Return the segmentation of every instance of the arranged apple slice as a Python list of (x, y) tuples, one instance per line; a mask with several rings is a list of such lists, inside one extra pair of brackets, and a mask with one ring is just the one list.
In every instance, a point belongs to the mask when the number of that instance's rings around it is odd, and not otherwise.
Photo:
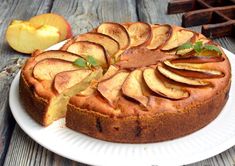
[(125, 71), (120, 71), (110, 78), (106, 80), (100, 82), (98, 85), (97, 89), (104, 98), (109, 101), (109, 102), (112, 106), (118, 99), (118, 98), (121, 94), (121, 92), (122, 86), (124, 82), (129, 74), (129, 72)]
[(64, 71), (57, 74), (55, 76), (53, 84), (54, 89), (59, 93), (60, 93), (66, 89), (70, 88), (76, 84), (77, 84), (83, 80), (85, 78), (92, 72), (91, 70), (83, 69), (78, 69), (76, 70)]
[(77, 54), (85, 58), (88, 56), (92, 56), (97, 62), (97, 64), (103, 67), (107, 67), (109, 63), (108, 56), (107, 56), (105, 51), (103, 47), (99, 44), (93, 43), (94, 42), (83, 41), (79, 41), (74, 43), (69, 46), (68, 45), (67, 51), (72, 53)]
[(154, 92), (162, 96), (172, 99), (181, 99), (186, 98), (190, 95), (189, 94), (187, 91), (183, 90), (179, 87), (176, 86), (169, 83), (168, 83), (159, 77), (159, 76), (155, 70), (156, 69), (150, 68), (148, 68), (144, 70), (143, 75), (145, 81), (148, 87)]
[(151, 26), (149, 24), (141, 22), (137, 22), (126, 26), (127, 28), (127, 30), (131, 40), (131, 47), (133, 47), (141, 45), (145, 43), (152, 37), (152, 33)]
[(71, 62), (59, 59), (48, 58), (43, 60), (42, 60), (35, 65), (33, 69), (33, 76), (38, 79), (41, 80), (52, 80), (55, 76), (57, 74), (61, 72), (71, 70), (75, 70), (79, 68)]
[(145, 83), (143, 79), (143, 73), (140, 69), (136, 69), (130, 73), (125, 81), (122, 86), (122, 90), (123, 94), (129, 97), (134, 99), (139, 102), (145, 106), (147, 106), (148, 101), (148, 97), (146, 96), (145, 96), (144, 92), (148, 91), (146, 90), (147, 88)]
[(225, 59), (221, 56), (217, 57), (218, 56), (191, 56), (193, 57), (179, 58), (171, 60), (171, 63), (207, 63), (216, 62), (220, 62), (224, 60)]
[(198, 79), (188, 78), (177, 74), (161, 66), (158, 66), (157, 68), (160, 73), (166, 77), (174, 81), (189, 85), (196, 86), (205, 86), (210, 84), (210, 82), (205, 81)]
[(109, 56), (113, 57), (119, 50), (119, 46), (118, 42), (114, 40), (114, 39), (109, 36), (99, 33), (90, 32), (85, 34), (80, 35), (77, 37), (76, 37), (75, 41), (87, 41), (95, 43), (102, 45), (107, 52)]
[(172, 31), (172, 27), (169, 25), (155, 25), (153, 26), (152, 27), (152, 38), (150, 44), (146, 47), (149, 49), (156, 49), (160, 47), (168, 40), (171, 35)]
[(42, 25), (39, 27), (34, 27), (31, 23), (18, 20), (14, 20), (9, 26), (6, 32), (6, 39), (10, 46), (16, 51), (28, 54), (33, 52), (38, 49), (45, 49), (54, 44), (60, 41), (60, 34), (57, 28), (54, 27), (49, 25)]
[(65, 51), (57, 50), (49, 50), (51, 51), (47, 51), (40, 53), (40, 56), (35, 56), (35, 59), (34, 60), (38, 62), (39, 61), (44, 60), (42, 59), (52, 58), (59, 59), (67, 61), (74, 62), (77, 58), (81, 57), (81, 56), (71, 53)]
[(173, 32), (170, 38), (169, 39), (161, 49), (162, 50), (164, 51), (171, 50), (180, 46), (185, 43), (186, 43), (195, 39), (195, 35), (196, 35), (194, 32), (186, 30), (173, 30)]
[(119, 71), (119, 68), (113, 65), (110, 65), (108, 69), (104, 75), (100, 80), (100, 81), (105, 80), (111, 77)]
[(57, 28), (59, 31), (61, 35), (60, 36), (60, 41), (64, 40), (71, 37), (72, 35), (71, 27), (69, 23), (64, 19), (64, 17), (57, 14), (51, 13), (45, 13), (47, 14), (43, 14), (32, 17), (29, 21), (32, 24), (36, 27), (40, 27), (44, 25), (49, 25)]
[(97, 32), (107, 35), (111, 37), (116, 40), (119, 44), (120, 45), (120, 49), (122, 49), (122, 50), (127, 48), (128, 47), (130, 43), (130, 39), (128, 33), (124, 27), (120, 24), (116, 23), (112, 23), (108, 22), (107, 23), (103, 23), (97, 28)]
[[(191, 71), (203, 73), (207, 76), (208, 76), (208, 78), (220, 77), (224, 75), (221, 71), (200, 68), (201, 66), (200, 64), (196, 65), (198, 64), (183, 63), (179, 63), (175, 64), (172, 63), (168, 60), (167, 60), (163, 62), (165, 63), (164, 64), (169, 67), (174, 69), (181, 70)], [(195, 72), (195, 76), (197, 75)]]

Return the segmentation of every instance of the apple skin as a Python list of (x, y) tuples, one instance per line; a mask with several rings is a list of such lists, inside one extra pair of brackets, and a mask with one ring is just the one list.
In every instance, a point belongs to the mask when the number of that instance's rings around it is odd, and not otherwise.
[(60, 34), (57, 28), (54, 27), (49, 25), (43, 25), (39, 27), (34, 27), (31, 23), (19, 20), (14, 20), (9, 26), (6, 32), (6, 39), (10, 46), (15, 50), (19, 52), (28, 54), (33, 52), (38, 49), (43, 49), (41, 50), (48, 48), (48, 47), (57, 43), (60, 41)]
[(44, 25), (50, 25), (56, 27), (59, 31), (61, 35), (60, 40), (61, 41), (69, 38), (72, 37), (72, 30), (70, 25), (63, 16), (59, 15), (60, 14), (50, 13), (46, 13), (44, 14), (39, 15), (32, 17), (29, 21), (30, 23), (36, 27)]

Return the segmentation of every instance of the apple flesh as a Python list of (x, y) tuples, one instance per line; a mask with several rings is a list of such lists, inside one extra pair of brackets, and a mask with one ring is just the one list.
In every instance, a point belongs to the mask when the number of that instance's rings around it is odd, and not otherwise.
[(130, 38), (127, 31), (126, 30), (121, 24), (116, 23), (112, 23), (106, 22), (108, 23), (103, 23), (97, 28), (97, 32), (107, 35), (111, 37), (116, 40), (119, 44), (120, 45), (120, 49), (125, 49), (129, 46), (130, 42)]
[(171, 60), (172, 63), (207, 63), (216, 62), (220, 62), (224, 60), (225, 59), (221, 56), (217, 57), (218, 56), (193, 56), (191, 57), (179, 58)]
[(45, 49), (54, 44), (58, 43), (60, 40), (60, 33), (57, 28), (54, 27), (49, 25), (43, 25), (39, 27), (36, 27), (31, 24), (32, 23), (17, 20), (11, 23), (8, 28), (6, 32), (6, 39), (10, 46), (16, 51), (28, 54), (33, 52), (38, 49)]
[(64, 17), (57, 14), (51, 13), (45, 13), (47, 14), (43, 14), (32, 17), (29, 21), (34, 27), (39, 27), (45, 25), (49, 25), (54, 27), (58, 29), (61, 35), (60, 36), (60, 41), (67, 39), (71, 37), (72, 37), (72, 33), (70, 24), (66, 21)]
[(132, 71), (129, 75), (125, 81), (122, 86), (122, 90), (123, 94), (129, 97), (134, 99), (145, 106), (147, 106), (148, 101), (148, 97), (146, 96), (145, 96), (144, 92), (147, 92), (145, 83), (143, 79), (143, 72), (139, 69), (135, 69), (137, 70)]
[(169, 38), (172, 32), (172, 27), (169, 25), (153, 25), (152, 28), (152, 38), (150, 44), (146, 47), (149, 49), (156, 49), (163, 45)]
[(85, 34), (80, 35), (77, 37), (76, 37), (75, 41), (87, 41), (99, 44), (103, 46), (107, 53), (110, 57), (114, 57), (115, 55), (119, 50), (119, 43), (115, 40), (109, 36), (99, 33), (90, 32)]
[(97, 62), (97, 64), (101, 66), (106, 68), (107, 67), (109, 63), (108, 56), (107, 57), (104, 47), (99, 44), (94, 43), (92, 42), (84, 41), (80, 41), (72, 44), (67, 48), (67, 51), (72, 53), (77, 54), (85, 58), (85, 60), (87, 56), (92, 56)]
[(198, 79), (188, 78), (177, 74), (161, 66), (158, 66), (157, 68), (160, 73), (165, 76), (165, 77), (177, 82), (189, 85), (196, 86), (206, 86), (210, 84), (209, 82)]
[(72, 63), (68, 61), (62, 60), (60, 59), (48, 58), (40, 61), (34, 66), (33, 71), (33, 76), (38, 79), (41, 80), (53, 80), (56, 74), (60, 73), (61, 72), (70, 70), (74, 70), (78, 69), (78, 67)]
[(165, 81), (161, 78), (159, 74), (158, 75), (154, 68), (148, 68), (144, 70), (143, 75), (145, 81), (148, 87), (154, 92), (161, 96), (168, 98), (177, 100), (178, 99), (183, 99), (188, 97), (189, 95), (189, 93), (187, 91), (183, 90), (179, 87), (169, 83)]
[(135, 22), (137, 23), (133, 23), (129, 25), (126, 25), (128, 33), (130, 37), (131, 41), (131, 47), (135, 47), (141, 45), (145, 43), (152, 37), (152, 33), (151, 26), (149, 24), (141, 22)]
[(53, 84), (54, 89), (59, 93), (63, 92), (66, 89), (70, 88), (75, 85), (82, 81), (85, 78), (92, 72), (91, 70), (83, 69), (79, 69), (77, 70), (73, 70), (61, 72), (55, 75), (54, 81)]
[(129, 74), (129, 72), (124, 71), (120, 71), (110, 78), (106, 80), (100, 82), (98, 85), (97, 89), (104, 98), (113, 106), (118, 99), (118, 98), (121, 94), (121, 92), (122, 86), (124, 82)]

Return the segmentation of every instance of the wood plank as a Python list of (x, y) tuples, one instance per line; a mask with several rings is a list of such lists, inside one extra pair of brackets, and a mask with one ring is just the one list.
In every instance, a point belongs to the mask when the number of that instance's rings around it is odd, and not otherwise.
[[(136, 7), (135, 0), (88, 0), (79, 0), (75, 1), (67, 0), (56, 0), (53, 2), (53, 6), (45, 5), (44, 8), (43, 3), (36, 13), (43, 13), (40, 11), (51, 8), (51, 13), (57, 13), (64, 16), (70, 23), (72, 27), (74, 34), (78, 34), (86, 32), (97, 26), (102, 22), (107, 21), (124, 22), (133, 21), (137, 21)], [(35, 142), (31, 139), (16, 125), (10, 144), (7, 155), (4, 165), (35, 165), (46, 166), (69, 165), (75, 165), (84, 166), (85, 164), (78, 163), (62, 157), (47, 150)], [(34, 1), (35, 3), (39, 1)]]
[[(180, 26), (181, 24), (181, 20), (182, 14), (180, 14), (166, 15), (167, 7), (167, 1), (157, 0), (137, 0), (137, 9), (138, 15), (140, 20), (143, 21), (151, 23), (166, 23), (178, 25)], [(192, 164), (190, 165), (193, 166), (221, 166), (234, 165), (235, 163), (235, 145), (234, 147), (216, 156), (206, 160)], [(235, 53), (235, 42), (233, 38), (229, 37), (225, 37), (223, 38), (219, 38), (214, 40), (219, 43), (225, 48), (234, 53)], [(189, 28), (198, 32), (202, 31), (201, 30), (201, 26), (198, 26)]]
[[(23, 57), (23, 54), (18, 53), (11, 49), (8, 45), (5, 40), (5, 31), (8, 25), (12, 19), (27, 19), (36, 14), (37, 14), (39, 7), (41, 11), (46, 11), (53, 1), (49, 0), (39, 1), (37, 3), (29, 1), (23, 0), (2, 0), (0, 4), (0, 25), (1, 23), (0, 30), (0, 45), (0, 99), (1, 97), (0, 104), (0, 161), (0, 165), (2, 165), (6, 154), (12, 133), (15, 123), (10, 111), (8, 104), (8, 99), (9, 87), (15, 73), (18, 71), (19, 67), (17, 59), (13, 59), (19, 57)], [(5, 71), (6, 68), (8, 72)]]

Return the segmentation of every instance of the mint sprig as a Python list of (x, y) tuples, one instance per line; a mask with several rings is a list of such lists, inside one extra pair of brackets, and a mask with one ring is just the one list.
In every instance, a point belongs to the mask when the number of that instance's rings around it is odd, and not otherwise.
[(183, 50), (188, 49), (192, 49), (198, 54), (199, 54), (203, 51), (214, 51), (220, 54), (219, 55), (223, 54), (222, 53), (221, 51), (217, 46), (208, 44), (203, 44), (203, 42), (202, 41), (198, 41), (193, 44), (189, 42), (183, 44), (177, 48), (177, 52)]
[(87, 56), (86, 59), (82, 58), (77, 58), (74, 62), (74, 64), (78, 66), (78, 67), (85, 68), (90, 68), (98, 66), (97, 61), (93, 58), (95, 57), (89, 56)]

